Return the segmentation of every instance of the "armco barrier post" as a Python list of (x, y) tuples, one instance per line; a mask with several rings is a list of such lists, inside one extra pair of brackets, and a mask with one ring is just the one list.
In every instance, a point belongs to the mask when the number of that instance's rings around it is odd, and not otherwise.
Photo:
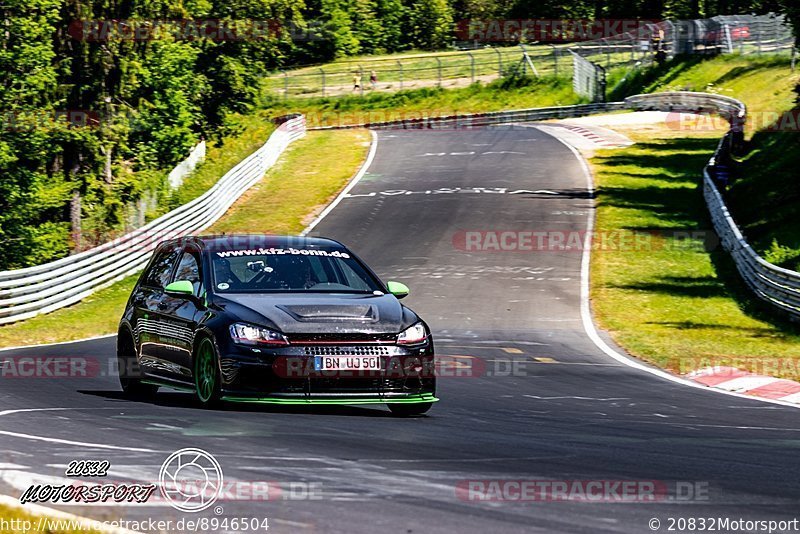
[(467, 54), (470, 59), (471, 82), (473, 85), (475, 82), (475, 60), (474, 56), (471, 52), (467, 52)]
[(604, 38), (600, 40), (603, 45), (603, 48), (606, 54), (606, 67), (610, 69), (611, 63), (611, 58), (610, 47), (608, 43), (607, 39)]
[(399, 74), (400, 90), (404, 89), (403, 88), (403, 67), (402, 62), (398, 59), (396, 62), (398, 66)]
[(702, 93), (683, 92), (679, 93), (661, 93), (649, 95), (638, 95), (626, 99), (626, 103), (631, 109), (640, 110), (648, 109), (666, 111), (695, 111), (715, 112), (728, 118), (731, 128), (720, 141), (709, 164), (703, 171), (703, 184), (704, 196), (714, 228), (725, 250), (730, 253), (740, 275), (755, 296), (774, 309), (788, 316), (790, 320), (800, 321), (800, 273), (788, 270), (769, 263), (752, 250), (731, 216), (715, 181), (719, 181), (722, 188), (726, 182), (719, 173), (728, 172), (725, 168), (731, 150), (736, 150), (737, 139), (743, 131), (746, 118), (746, 109), (743, 103), (729, 97)]
[(559, 65), (558, 56), (558, 50), (554, 45), (550, 45), (552, 48), (553, 59), (554, 71), (554, 76), (558, 77), (558, 69)]

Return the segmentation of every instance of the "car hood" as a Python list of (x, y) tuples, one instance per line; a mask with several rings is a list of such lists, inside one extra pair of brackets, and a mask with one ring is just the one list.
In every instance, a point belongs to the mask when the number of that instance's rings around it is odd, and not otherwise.
[(284, 333), (351, 333), (382, 334), (397, 333), (414, 323), (417, 319), (415, 314), (400, 304), (394, 295), (330, 294), (226, 294), (217, 301), (227, 312), (238, 319), (273, 326)]

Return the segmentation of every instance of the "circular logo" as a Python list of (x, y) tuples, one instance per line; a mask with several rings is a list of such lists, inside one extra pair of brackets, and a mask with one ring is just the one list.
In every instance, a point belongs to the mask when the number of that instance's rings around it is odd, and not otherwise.
[(173, 453), (162, 464), (159, 474), (159, 482), (162, 495), (166, 498), (175, 509), (185, 512), (199, 512), (211, 506), (217, 499), (222, 489), (223, 479), (222, 470), (219, 463), (210, 453), (198, 448), (184, 448)]
[(218, 289), (222, 290), (226, 290), (231, 286), (227, 283), (222, 282), (224, 283), (219, 283), (217, 286)]

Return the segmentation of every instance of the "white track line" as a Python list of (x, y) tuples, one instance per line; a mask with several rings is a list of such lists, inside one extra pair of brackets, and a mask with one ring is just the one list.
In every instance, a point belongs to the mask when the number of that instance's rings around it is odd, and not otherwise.
[[(83, 448), (95, 448), (109, 450), (117, 450), (133, 452), (146, 452), (151, 453), (160, 452), (153, 449), (138, 448), (96, 443), (76, 441), (21, 433), (3, 430), (0, 430), (0, 435), (5, 435), (22, 439), (60, 444), (65, 445), (77, 446)], [(61, 407), (59, 408), (41, 408), (15, 409), (5, 410), (0, 412), (0, 416), (13, 415), (17, 413), (32, 412), (55, 411), (80, 410), (84, 408), (69, 408)], [(116, 408), (87, 408), (96, 410), (111, 409), (116, 410)]]
[(305, 236), (317, 226), (341, 201), (360, 180), (371, 166), (373, 160), (377, 149), (378, 141), (378, 137), (376, 131), (370, 130), (371, 138), (370, 148), (366, 159), (361, 167), (356, 174), (334, 200), (302, 231), (301, 236)]
[(42, 347), (46, 347), (78, 343), (108, 338), (116, 336), (116, 334), (105, 334), (103, 335), (95, 336), (86, 338), (68, 341), (57, 342), (29, 345), (16, 346), (12, 347), (0, 348), (0, 352), (23, 349)]
[[(371, 137), (370, 148), (366, 159), (361, 167), (345, 188), (300, 235), (306, 235), (326, 216), (330, 213), (358, 182), (368, 170), (374, 158), (378, 142), (378, 137), (375, 131), (370, 131)], [(47, 437), (0, 430), (0, 434), (23, 439), (69, 445), (116, 450), (123, 450), (135, 452), (158, 452), (151, 449), (135, 448), (93, 443), (88, 443)], [(116, 334), (107, 335), (72, 341), (0, 349), (0, 352), (18, 349), (68, 344), (111, 337)], [(33, 411), (56, 410), (50, 407), (45, 409), (9, 410), (0, 412), (0, 416), (7, 415), (23, 411)]]
[[(608, 345), (599, 335), (593, 321), (590, 302), (590, 260), (595, 218), (595, 208), (588, 209), (587, 228), (581, 262), (581, 317), (585, 332), (590, 339), (600, 350), (613, 359), (628, 366), (651, 374), (663, 379), (686, 386), (707, 391), (739, 398), (753, 400), (795, 408), (800, 408), (797, 404), (778, 400), (759, 397), (709, 387), (677, 376), (645, 364), (619, 352)], [(568, 148), (574, 155), (581, 165), (585, 175), (587, 184), (587, 190), (592, 196), (594, 191), (592, 172), (584, 157), (576, 148), (555, 136), (550, 135)]]
[(35, 441), (42, 441), (50, 443), (65, 445), (75, 446), (83, 448), (92, 448), (108, 450), (116, 450), (134, 452), (144, 452), (151, 453), (160, 452), (152, 449), (128, 447), (95, 443), (75, 441), (27, 434), (0, 430), (0, 435), (4, 435), (17, 438)]

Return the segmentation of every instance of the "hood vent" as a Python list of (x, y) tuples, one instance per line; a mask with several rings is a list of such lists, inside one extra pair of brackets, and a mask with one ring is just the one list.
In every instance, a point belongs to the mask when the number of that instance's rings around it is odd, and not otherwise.
[(299, 322), (334, 322), (351, 321), (376, 322), (380, 319), (377, 308), (372, 305), (278, 305), (277, 307)]

